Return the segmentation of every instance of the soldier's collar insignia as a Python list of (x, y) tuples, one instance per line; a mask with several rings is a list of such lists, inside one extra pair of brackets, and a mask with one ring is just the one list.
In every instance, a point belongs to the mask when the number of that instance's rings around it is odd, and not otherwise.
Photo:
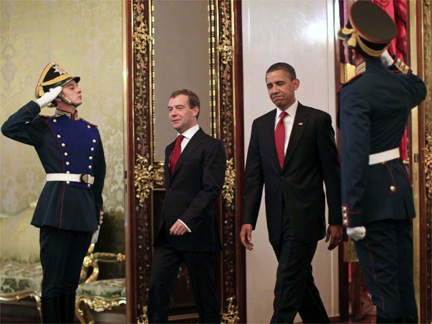
[(79, 119), (78, 115), (78, 111), (73, 112), (75, 113), (68, 112), (58, 109), (56, 109), (55, 114), (56, 117), (59, 117), (64, 115), (70, 118), (70, 119), (77, 120)]
[(363, 62), (356, 66), (355, 71), (355, 73), (356, 75), (364, 73), (366, 70), (366, 61)]

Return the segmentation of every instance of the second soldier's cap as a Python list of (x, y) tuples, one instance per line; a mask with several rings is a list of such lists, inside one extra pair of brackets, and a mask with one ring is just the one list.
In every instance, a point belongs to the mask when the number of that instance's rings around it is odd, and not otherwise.
[(391, 17), (380, 7), (371, 1), (363, 0), (359, 0), (352, 4), (349, 11), (348, 22), (338, 33), (338, 37), (348, 41), (348, 45), (354, 47), (358, 46), (367, 54), (373, 57), (379, 57), (385, 50), (386, 46), (397, 36), (397, 28)]
[(73, 76), (66, 72), (55, 62), (50, 62), (44, 69), (37, 83), (35, 94), (36, 98), (40, 98), (44, 94), (50, 90), (51, 88), (55, 88), (59, 86), (62, 86), (71, 81), (74, 80), (78, 83), (80, 81), (80, 77), (76, 76)]

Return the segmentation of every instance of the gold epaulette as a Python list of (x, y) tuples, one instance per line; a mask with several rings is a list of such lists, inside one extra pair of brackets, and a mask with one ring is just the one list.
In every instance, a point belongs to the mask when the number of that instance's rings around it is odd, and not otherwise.
[(398, 58), (397, 58), (394, 64), (397, 68), (399, 70), (403, 73), (406, 74), (408, 74), (410, 70), (410, 67), (408, 65)]

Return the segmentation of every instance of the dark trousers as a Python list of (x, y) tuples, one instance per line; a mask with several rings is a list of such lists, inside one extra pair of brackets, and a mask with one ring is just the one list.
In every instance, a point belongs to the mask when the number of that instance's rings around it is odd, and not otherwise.
[(194, 294), (201, 323), (220, 323), (220, 308), (215, 281), (215, 269), (217, 257), (215, 252), (195, 252), (177, 251), (166, 242), (155, 246), (152, 263), (149, 285), (148, 319), (150, 323), (168, 323), (168, 315), (170, 295), (176, 280), (180, 265), (184, 261), (186, 265)]
[(42, 227), (40, 230), (40, 253), (41, 263), (43, 268), (42, 297), (54, 297), (63, 294), (68, 294), (75, 293), (79, 282), (80, 273), (84, 258), (88, 250), (91, 240), (92, 232), (82, 232), (70, 231), (49, 227)]
[(309, 243), (302, 242), (295, 238), (291, 227), (287, 218), (284, 222), (283, 231), (280, 243), (273, 247), (279, 263), (277, 271), (277, 278), (275, 288), (274, 313), (270, 323), (293, 323), (296, 314), (299, 313), (302, 319), (303, 323), (330, 323), (318, 290), (314, 282), (311, 263), (317, 247), (317, 242)]
[(417, 310), (413, 280), (413, 254), (412, 223), (410, 220), (384, 220), (371, 223), (366, 225), (366, 237), (360, 241), (354, 242), (356, 251), (360, 262), (361, 267), (368, 289), (372, 296), (372, 300), (377, 309), (377, 315), (383, 319), (390, 318), (394, 318), (413, 317), (417, 316)]

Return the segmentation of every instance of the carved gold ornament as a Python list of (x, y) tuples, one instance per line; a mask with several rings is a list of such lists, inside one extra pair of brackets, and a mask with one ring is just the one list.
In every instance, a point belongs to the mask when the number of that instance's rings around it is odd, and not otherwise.
[[(143, 55), (147, 55), (147, 43), (149, 43), (153, 41), (153, 37), (148, 34), (148, 29), (146, 21), (145, 22), (144, 10), (140, 10), (142, 11), (136, 11), (139, 13), (135, 18), (134, 27), (134, 31), (132, 35), (133, 41), (134, 46), (136, 51), (137, 51)], [(144, 6), (141, 3), (140, 6)]]
[(238, 312), (238, 308), (239, 307), (234, 304), (234, 297), (231, 297), (227, 299), (228, 305), (227, 311), (228, 312), (220, 314), (222, 315), (221, 323), (224, 324), (233, 324), (238, 323), (239, 319)]
[(76, 302), (78, 306), (80, 303), (84, 303), (88, 305), (90, 309), (92, 309), (97, 312), (102, 312), (106, 310), (112, 310), (112, 309), (126, 304), (126, 302), (125, 298), (107, 299), (100, 297), (89, 298), (85, 296), (81, 296), (77, 298)]
[(425, 180), (427, 195), (428, 199), (432, 199), (432, 135), (430, 134), (426, 134), (425, 157)]
[(223, 186), (222, 193), (223, 198), (226, 202), (226, 206), (231, 207), (234, 202), (235, 194), (235, 189), (236, 171), (234, 168), (234, 162), (232, 157), (231, 159), (227, 161), (227, 167), (225, 173), (225, 182)]
[(226, 65), (233, 61), (233, 55), (234, 51), (233, 48), (231, 31), (232, 31), (231, 21), (230, 8), (229, 4), (223, 1), (220, 5), (221, 15), (222, 33), (220, 36), (220, 44), (217, 48), (221, 55), (221, 60), (222, 64)]
[(149, 324), (149, 322), (147, 314), (147, 306), (143, 306), (142, 312), (141, 316), (140, 314), (137, 320), (137, 324)]
[(141, 155), (137, 155), (134, 172), (135, 178), (136, 198), (138, 199), (140, 206), (144, 206), (145, 200), (149, 198), (151, 191), (154, 187), (154, 184), (162, 185), (164, 180), (164, 171), (162, 167), (156, 166), (149, 164), (148, 160)]

